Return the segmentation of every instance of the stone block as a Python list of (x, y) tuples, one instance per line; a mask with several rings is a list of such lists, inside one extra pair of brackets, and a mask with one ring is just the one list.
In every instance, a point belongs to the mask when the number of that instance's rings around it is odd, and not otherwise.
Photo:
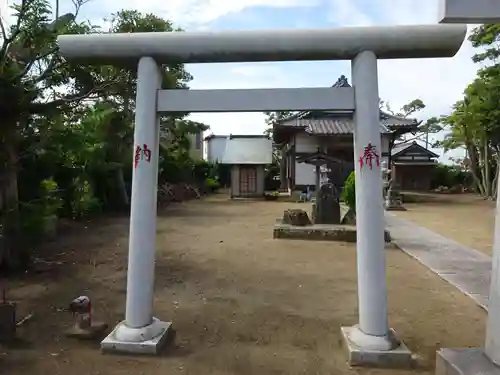
[[(314, 240), (321, 241), (334, 241), (354, 243), (356, 242), (356, 227), (351, 225), (331, 224), (315, 224), (308, 226), (295, 226), (283, 223), (282, 221), (278, 221), (274, 226), (273, 233), (273, 238), (280, 239)], [(384, 234), (386, 244), (392, 240), (389, 232), (385, 229)]]
[(437, 352), (435, 375), (500, 375), (500, 367), (496, 366), (485, 354), (483, 348), (443, 348)]
[(299, 209), (289, 209), (284, 211), (283, 216), (283, 223), (293, 226), (306, 226), (311, 225), (311, 222), (306, 211)]
[(116, 331), (120, 328), (121, 322), (101, 343), (101, 350), (106, 353), (140, 354), (149, 355), (158, 355), (170, 340), (169, 339), (173, 337), (174, 333), (171, 322), (165, 322), (157, 320), (155, 322), (161, 329), (160, 334), (149, 340), (132, 342), (119, 340), (116, 336)]
[(349, 338), (351, 330), (355, 327), (341, 327), (342, 343), (344, 348), (347, 352), (348, 356), (348, 361), (351, 366), (387, 368), (411, 368), (415, 366), (415, 362), (411, 352), (401, 340), (397, 339), (397, 336), (394, 330), (390, 329), (390, 334), (398, 344), (394, 349), (388, 350), (377, 350), (362, 348), (351, 342)]

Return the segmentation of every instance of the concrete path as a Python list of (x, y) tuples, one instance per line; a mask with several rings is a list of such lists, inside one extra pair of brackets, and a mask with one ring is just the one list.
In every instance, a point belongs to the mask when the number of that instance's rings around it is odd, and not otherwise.
[(386, 224), (396, 245), (409, 255), (414, 258), (474, 300), (483, 309), (487, 310), (491, 271), (491, 258), (476, 250), (465, 246), (411, 222), (397, 217), (394, 213), (386, 212)]

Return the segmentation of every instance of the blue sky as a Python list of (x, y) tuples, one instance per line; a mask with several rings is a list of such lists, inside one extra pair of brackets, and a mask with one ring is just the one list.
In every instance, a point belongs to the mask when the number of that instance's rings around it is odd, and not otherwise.
[[(151, 12), (168, 19), (187, 30), (269, 29), (282, 28), (318, 28), (408, 24), (431, 24), (436, 22), (438, 6), (436, 0), (230, 0), (111, 0), (101, 1), (93, 0), (84, 6), (81, 16), (98, 22), (113, 12), (122, 9), (135, 9), (145, 12)], [(379, 79), (380, 97), (396, 109), (418, 97), (428, 106), (415, 117), (422, 119), (449, 113), (451, 105), (461, 97), (464, 88), (473, 78), (478, 67), (470, 61), (473, 51), (469, 43), (465, 42), (456, 57), (443, 59), (396, 60), (379, 62)], [(194, 78), (190, 86), (197, 89), (300, 87), (329, 86), (342, 74), (350, 78), (350, 62), (301, 62), (187, 65)], [(195, 114), (192, 118), (209, 124), (213, 133), (218, 134), (240, 133), (261, 134), (265, 128), (264, 116), (259, 113)], [(65, 0), (62, 5), (70, 6), (72, 2)]]

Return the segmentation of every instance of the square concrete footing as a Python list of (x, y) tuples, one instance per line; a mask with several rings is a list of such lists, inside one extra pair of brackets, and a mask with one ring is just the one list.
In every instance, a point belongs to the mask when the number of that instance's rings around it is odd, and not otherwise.
[(382, 368), (410, 368), (414, 367), (414, 359), (411, 352), (402, 341), (398, 340), (395, 331), (391, 329), (390, 334), (399, 344), (395, 349), (385, 351), (368, 349), (360, 347), (349, 340), (350, 334), (354, 327), (341, 327), (342, 344), (348, 355), (348, 361), (351, 366), (373, 367)]
[(456, 348), (458, 349), (443, 348), (437, 352), (436, 361), (436, 366), (435, 375), (500, 375), (500, 368), (492, 362), (485, 354), (483, 348)]
[(101, 343), (101, 350), (106, 353), (140, 354), (149, 355), (157, 355), (163, 348), (172, 332), (172, 322), (159, 322), (156, 324), (161, 324), (162, 328), (161, 333), (152, 339), (140, 342), (126, 342), (116, 339), (115, 331), (121, 326), (119, 324)]

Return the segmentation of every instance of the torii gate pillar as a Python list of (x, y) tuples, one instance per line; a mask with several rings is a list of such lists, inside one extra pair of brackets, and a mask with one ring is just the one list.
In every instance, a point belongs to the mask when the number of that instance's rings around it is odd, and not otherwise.
[[(500, 193), (497, 197), (493, 246), (492, 268), (488, 304), (488, 317), (486, 331), (485, 348), (442, 349), (437, 353), (436, 368), (436, 374), (443, 375), (453, 375), (500, 374), (500, 250)], [(439, 22), (450, 24), (456, 23), (473, 24), (494, 24), (500, 22), (500, 0), (440, 0)], [(497, 186), (500, 190), (500, 179)]]
[[(351, 364), (364, 365), (379, 365), (409, 364), (411, 353), (395, 337), (388, 325), (387, 309), (386, 270), (384, 248), (384, 217), (380, 163), (381, 149), (379, 101), (377, 75), (377, 59), (452, 57), (458, 51), (465, 37), (466, 27), (453, 25), (426, 25), (418, 26), (366, 27), (344, 29), (200, 32), (69, 35), (60, 36), (58, 40), (60, 51), (65, 58), (103, 64), (138, 63), (138, 70), (135, 127), (134, 166), (131, 209), (126, 310), (125, 318), (101, 344), (102, 349), (140, 353), (158, 353), (171, 325), (153, 317), (153, 297), (156, 221), (156, 207), (159, 129), (158, 112), (252, 112), (294, 110), (341, 110), (354, 113), (355, 127), (354, 131), (356, 172), (357, 246), (359, 315), (359, 325), (341, 330), (349, 351)], [(352, 60), (353, 88), (318, 88), (239, 90), (161, 90), (157, 64), (190, 63), (330, 60)]]

